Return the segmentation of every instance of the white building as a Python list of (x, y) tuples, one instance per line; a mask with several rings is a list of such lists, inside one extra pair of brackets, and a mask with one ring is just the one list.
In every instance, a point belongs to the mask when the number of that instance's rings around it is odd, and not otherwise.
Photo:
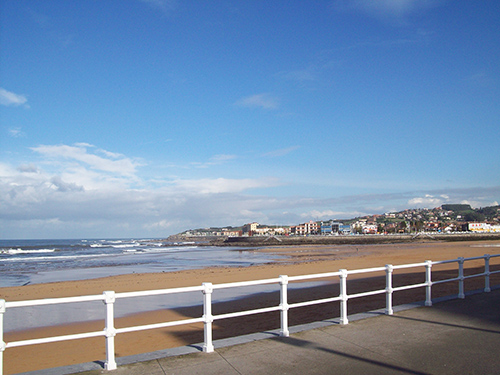
[(493, 225), (486, 223), (469, 223), (468, 225), (469, 231), (476, 232), (483, 232), (481, 233), (487, 232), (485, 233), (492, 232), (500, 232), (500, 225)]

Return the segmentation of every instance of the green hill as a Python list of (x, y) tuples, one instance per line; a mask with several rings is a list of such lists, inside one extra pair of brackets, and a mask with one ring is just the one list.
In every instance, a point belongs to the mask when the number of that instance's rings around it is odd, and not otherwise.
[(472, 207), (468, 204), (444, 204), (441, 209), (449, 211), (453, 211), (457, 213), (467, 211), (473, 211)]

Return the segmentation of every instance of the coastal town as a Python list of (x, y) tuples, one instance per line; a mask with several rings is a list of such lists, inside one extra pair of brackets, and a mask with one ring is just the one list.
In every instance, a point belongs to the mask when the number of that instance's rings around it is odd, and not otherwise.
[(403, 211), (372, 215), (343, 220), (334, 220), (318, 221), (312, 220), (294, 225), (265, 225), (254, 222), (237, 227), (208, 228), (189, 230), (179, 234), (179, 236), (218, 236), (227, 237), (272, 236), (309, 236), (314, 235), (318, 236), (364, 234), (383, 234), (438, 233), (474, 232), (483, 233), (500, 233), (500, 205), (474, 209), (468, 204), (449, 204), (431, 209), (407, 209)]

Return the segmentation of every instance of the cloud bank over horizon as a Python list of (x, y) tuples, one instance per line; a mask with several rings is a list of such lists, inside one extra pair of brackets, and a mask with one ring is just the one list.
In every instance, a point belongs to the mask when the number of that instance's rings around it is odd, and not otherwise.
[[(289, 225), (311, 220), (345, 219), (363, 215), (393, 211), (408, 208), (432, 208), (447, 203), (468, 203), (475, 207), (497, 204), (494, 199), (500, 191), (500, 186), (489, 188), (451, 189), (429, 192), (403, 192), (395, 194), (376, 194), (315, 198), (300, 196), (280, 197), (272, 194), (272, 190), (284, 182), (274, 178), (237, 179), (220, 177), (193, 179), (174, 178), (165, 181), (159, 186), (141, 176), (141, 168), (146, 162), (139, 163), (133, 158), (83, 143), (71, 145), (43, 145), (31, 148), (40, 158), (33, 164), (16, 166), (0, 162), (0, 204), (3, 208), (0, 217), (3, 238), (38, 238), (44, 234), (50, 237), (110, 237), (135, 237), (140, 236), (163, 237), (189, 229), (211, 226), (236, 226), (255, 221), (263, 223)], [(252, 194), (256, 188), (263, 193)]]

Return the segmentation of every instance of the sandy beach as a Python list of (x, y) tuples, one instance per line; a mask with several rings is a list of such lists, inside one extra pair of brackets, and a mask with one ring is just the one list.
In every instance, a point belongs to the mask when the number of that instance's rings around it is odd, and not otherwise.
[[(500, 240), (453, 242), (424, 241), (404, 244), (272, 247), (248, 251), (263, 251), (288, 256), (269, 264), (240, 268), (211, 268), (163, 273), (133, 274), (81, 281), (73, 281), (0, 288), (0, 298), (11, 301), (101, 294), (105, 289), (120, 292), (149, 290), (201, 285), (202, 282), (222, 283), (272, 278), (282, 275), (292, 276), (337, 271), (343, 268), (350, 270), (382, 266), (389, 263), (393, 265), (469, 257), (500, 253)], [(10, 374), (93, 361), (103, 361), (105, 357), (104, 338), (89, 339), (5, 349), (4, 355), (4, 374)], [(203, 342), (202, 324), (184, 326), (117, 335), (116, 356), (124, 356)], [(214, 322), (214, 339), (279, 328), (279, 312), (274, 312), (241, 318), (224, 320)], [(194, 306), (135, 314), (116, 319), (115, 326), (122, 327), (202, 316), (201, 306)], [(105, 322), (94, 321), (6, 333), (4, 338), (6, 342), (32, 338), (102, 330)], [(279, 303), (279, 295), (275, 293), (265, 293), (234, 301), (217, 303), (213, 308), (215, 314), (232, 311), (275, 305)], [(306, 308), (290, 310), (290, 325), (337, 317), (339, 309), (338, 302)], [(334, 283), (306, 288), (289, 291), (290, 302), (338, 295), (338, 285)], [(370, 274), (370, 278), (364, 279), (352, 276), (348, 278), (348, 293), (384, 288), (385, 282), (383, 274)], [(381, 296), (349, 300), (349, 314), (384, 307), (385, 297)], [(420, 288), (394, 294), (394, 305), (425, 299), (425, 291)], [(423, 273), (410, 273), (396, 272), (394, 278), (395, 286), (419, 282), (423, 282)], [(458, 276), (454, 265), (433, 266), (433, 280)], [(457, 283), (446, 283), (433, 287), (433, 297), (456, 294), (458, 290)], [(466, 281), (466, 291), (484, 287), (484, 278), (475, 278)], [(483, 261), (466, 262), (467, 272), (482, 271)], [(492, 270), (500, 268), (500, 257), (492, 260)], [(492, 285), (500, 283), (499, 277), (492, 277)]]

